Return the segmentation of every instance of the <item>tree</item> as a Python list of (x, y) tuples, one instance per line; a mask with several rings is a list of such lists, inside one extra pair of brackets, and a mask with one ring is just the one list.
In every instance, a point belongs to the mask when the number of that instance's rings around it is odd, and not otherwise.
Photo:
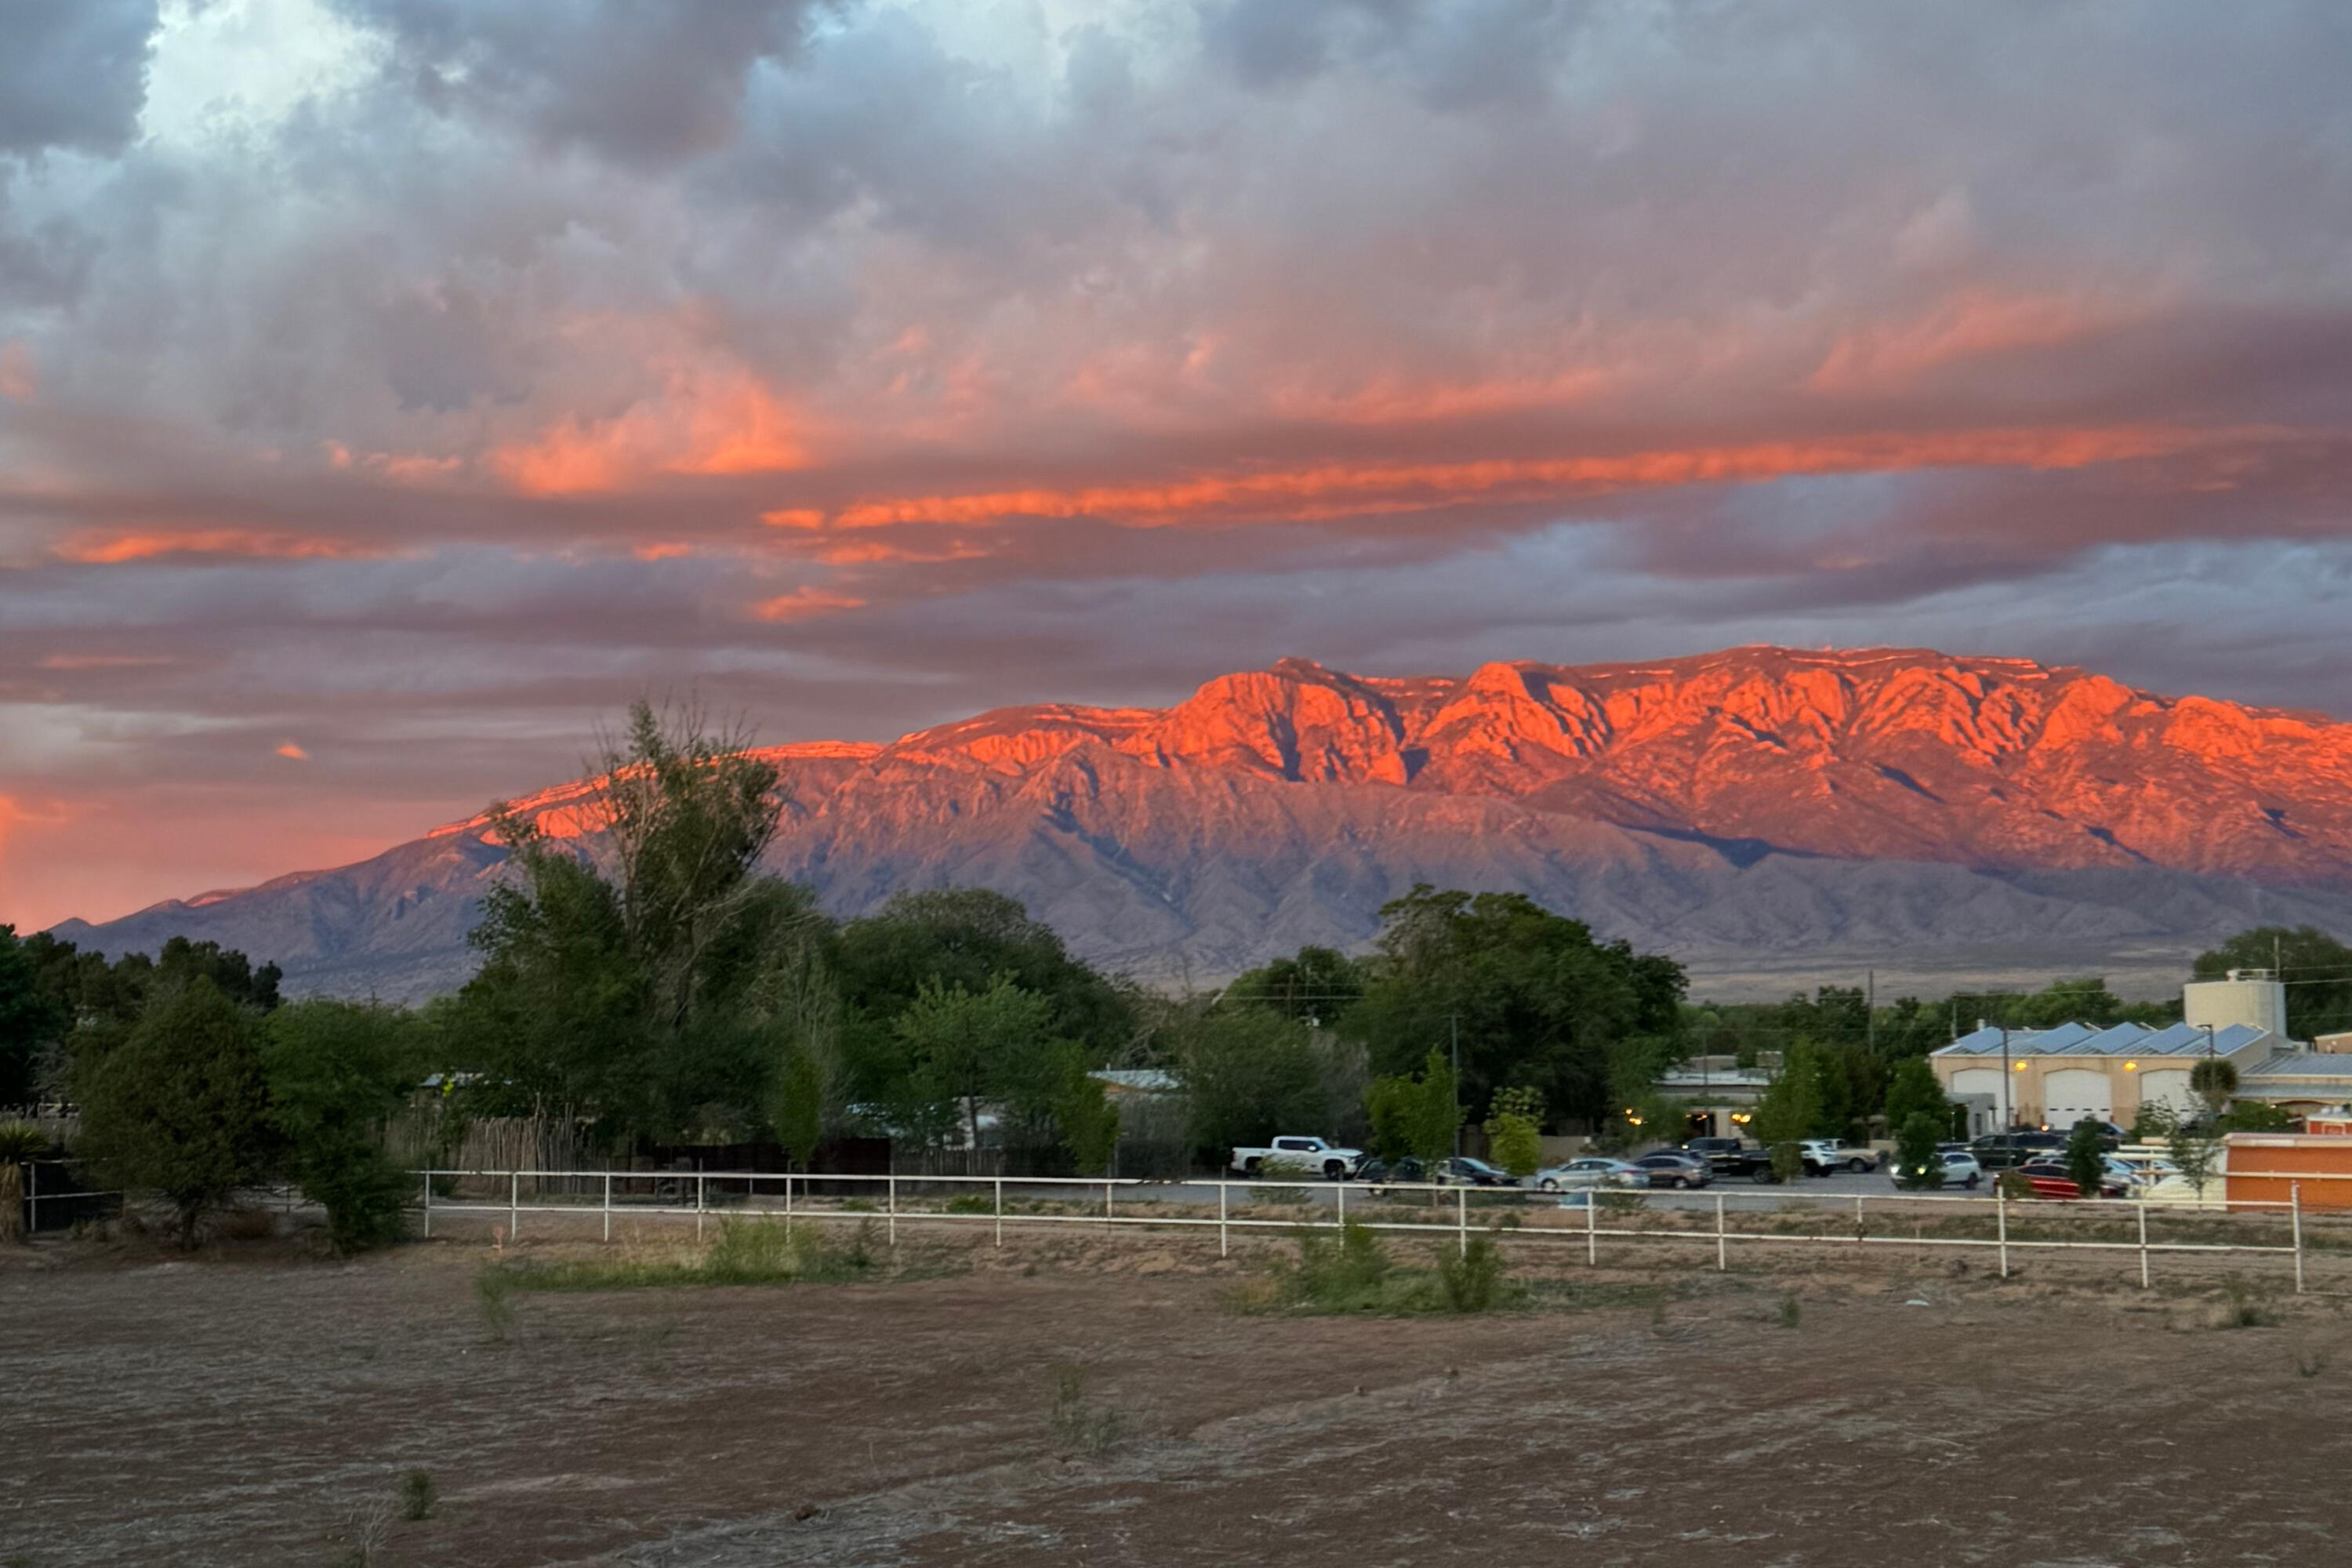
[(2239, 1087), (2239, 1076), (2235, 1064), (2225, 1058), (2215, 1057), (2197, 1061), (2190, 1070), (2189, 1084), (2190, 1089), (2204, 1100), (2212, 1116), (2220, 1116)]
[(1372, 1131), (1373, 1152), (1390, 1161), (1410, 1154), (1429, 1165), (1450, 1155), (1465, 1112), (1459, 1102), (1457, 1083), (1444, 1055), (1433, 1049), (1418, 1074), (1376, 1079), (1367, 1089), (1367, 1105)]
[(262, 1061), (255, 1045), (253, 1023), (209, 977), (199, 976), (178, 994), (154, 997), (142, 1020), (121, 1042), (76, 1056), (72, 1083), (83, 1114), (79, 1150), (104, 1180), (123, 1189), (157, 1192), (173, 1206), (181, 1246), (192, 1247), (201, 1216), (269, 1172), (276, 1151)]
[(782, 785), (774, 764), (745, 751), (747, 736), (711, 733), (696, 710), (658, 714), (643, 700), (632, 706), (625, 740), (604, 743), (596, 793), (582, 809), (593, 834), (582, 842), (555, 837), (546, 818), (497, 807), (492, 819), (520, 879), (491, 889), (472, 940), (486, 960), (464, 994), (465, 1036), (476, 1042), (492, 1100), (520, 1101), (498, 1107), (591, 1116), (608, 1141), (621, 1144), (636, 1136), (735, 1132), (752, 1117), (778, 1062), (752, 995), (769, 950), (799, 925), (816, 921), (810, 895), (756, 871), (775, 828)]
[(982, 992), (1001, 974), (1025, 991), (1046, 999), (1053, 1033), (1083, 1045), (1097, 1066), (1106, 1063), (1131, 1039), (1136, 1023), (1129, 995), (1071, 954), (1052, 927), (1031, 918), (1019, 901), (983, 889), (942, 889), (897, 894), (876, 913), (844, 925), (830, 958), (845, 1000), (856, 1016), (851, 1025), (856, 1053), (877, 1048), (877, 1038), (928, 984)]
[(35, 958), (17, 939), (13, 926), (0, 923), (0, 1107), (26, 1103), (35, 1098), (37, 1068), (43, 1048), (59, 1038), (71, 1020), (68, 1015), (43, 987)]
[(420, 1076), (415, 1019), (383, 1005), (320, 999), (299, 1002), (277, 1009), (260, 1026), (260, 1052), (268, 1089), (271, 1121), (284, 1143), (289, 1172), (307, 1194), (325, 1207), (333, 1247), (344, 1252), (396, 1240), (402, 1236), (408, 1177), (383, 1151), (383, 1133), (386, 1123), (416, 1088)]
[(1912, 1190), (1941, 1188), (1943, 1171), (1938, 1145), (1944, 1130), (1941, 1118), (1930, 1111), (1914, 1110), (1896, 1131), (1896, 1175), (1900, 1185)]
[(1799, 1142), (1814, 1135), (1821, 1105), (1816, 1053), (1808, 1041), (1793, 1039), (1784, 1051), (1780, 1069), (1761, 1098), (1753, 1122), (1758, 1139), (1770, 1150), (1775, 1173), (1780, 1180), (1792, 1180), (1802, 1167)]
[(1187, 1092), (1191, 1137), (1196, 1150), (1223, 1163), (1232, 1147), (1265, 1145), (1274, 1136), (1323, 1130), (1328, 1112), (1319, 1062), (1308, 1029), (1268, 1008), (1218, 1008), (1203, 1013), (1179, 1013), (1168, 1026), (1174, 1070)]
[(2069, 1175), (2074, 1181), (2081, 1196), (2091, 1199), (2099, 1196), (2105, 1175), (2104, 1146), (2101, 1141), (2101, 1127), (2097, 1121), (2085, 1118), (2075, 1123), (2070, 1132), (2064, 1152), (2064, 1158)]
[(1885, 1113), (1889, 1127), (1899, 1131), (1915, 1115), (1926, 1114), (1940, 1125), (1949, 1124), (1950, 1103), (1930, 1064), (1923, 1058), (1915, 1057), (1897, 1061), (1890, 1076), (1885, 1095)]
[(1535, 1087), (1555, 1110), (1594, 1126), (1613, 1112), (1612, 1046), (1633, 1036), (1675, 1039), (1681, 1028), (1682, 971), (1671, 959), (1635, 952), (1624, 942), (1600, 943), (1583, 923), (1554, 914), (1520, 894), (1439, 891), (1424, 884), (1382, 908), (1383, 925), (1363, 996), (1348, 1016), (1348, 1027), (1366, 1041), (1374, 1072), (1392, 1077), (1408, 1073), (1431, 1047), (1458, 1048), (1464, 1100), (1480, 1109), (1496, 1088), (1514, 1083)]
[(770, 1121), (778, 1141), (801, 1169), (807, 1170), (825, 1131), (824, 1081), (814, 1057), (805, 1047), (796, 1045), (786, 1047), (772, 1097)]
[(1365, 991), (1364, 965), (1333, 949), (1307, 945), (1294, 956), (1277, 959), (1237, 977), (1224, 991), (1222, 999), (1225, 1004), (1267, 1007), (1310, 1026), (1344, 1029), (1348, 1014)]
[(2286, 1032), (2291, 1037), (2308, 1041), (2323, 1034), (2352, 1029), (2352, 947), (2317, 928), (2266, 926), (2242, 931), (2196, 959), (2193, 973), (2199, 980), (2221, 979), (2231, 970), (2274, 971), (2286, 984)]
[(1541, 1131), (1544, 1110), (1541, 1092), (1528, 1087), (1499, 1089), (1494, 1097), (1484, 1126), (1493, 1161), (1513, 1175), (1522, 1177), (1533, 1174), (1541, 1163)]

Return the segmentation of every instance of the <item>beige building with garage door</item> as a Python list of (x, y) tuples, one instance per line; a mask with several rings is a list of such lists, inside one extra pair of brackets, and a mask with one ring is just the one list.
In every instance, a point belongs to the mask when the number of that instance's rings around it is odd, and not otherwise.
[(1983, 1026), (1930, 1055), (1929, 1061), (1951, 1098), (1968, 1108), (1970, 1136), (2013, 1127), (2044, 1127), (2061, 1131), (2084, 1118), (2129, 1127), (2144, 1104), (2161, 1103), (2186, 1112), (2200, 1107), (2189, 1081), (2196, 1063), (2211, 1056), (2234, 1062), (2243, 1081), (2254, 1068), (2292, 1048), (2284, 1035), (2284, 987), (2269, 977), (2234, 973), (2227, 979), (2184, 986), (2184, 1023), (2156, 1028), (2132, 1023), (2103, 1027), (2077, 1023), (2032, 1031)]

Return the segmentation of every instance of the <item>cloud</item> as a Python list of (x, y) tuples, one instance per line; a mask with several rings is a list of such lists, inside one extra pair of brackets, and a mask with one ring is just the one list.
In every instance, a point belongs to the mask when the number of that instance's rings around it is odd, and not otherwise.
[(349, 822), (433, 821), (571, 771), (593, 722), (637, 692), (692, 689), (790, 727), (776, 739), (885, 735), (1004, 700), (1167, 700), (1212, 673), (1290, 653), (1395, 672), (1512, 658), (1634, 658), (1746, 640), (1922, 642), (2072, 658), (2172, 688), (2339, 705), (2320, 606), (2352, 533), (2352, 286), (2335, 216), (2352, 206), (2340, 79), (2352, 15), (2337, 4), (1663, 7), (1640, 0), (1122, 0), (1094, 5), (618, 0), (259, 0), (176, 7), (0, 4), (0, 788), (21, 802), (202, 789), (217, 821), (268, 809), (305, 826), (275, 848), (258, 830), (102, 882), (163, 893), (322, 855)]
[(68, 5), (41, 0), (0, 0), (0, 153), (32, 153), (53, 148), (110, 153), (123, 147), (132, 136), (145, 95), (145, 74), (158, 18), (157, 0), (74, 0)]
[(788, 58), (798, 49), (814, 5), (809, 0), (699, 0), (688, 5), (622, 0), (339, 0), (341, 9), (356, 23), (381, 32), (393, 45), (386, 70), (433, 110), (520, 124), (547, 145), (575, 145), (624, 163), (660, 164), (721, 145), (735, 130), (749, 74), (762, 61)]

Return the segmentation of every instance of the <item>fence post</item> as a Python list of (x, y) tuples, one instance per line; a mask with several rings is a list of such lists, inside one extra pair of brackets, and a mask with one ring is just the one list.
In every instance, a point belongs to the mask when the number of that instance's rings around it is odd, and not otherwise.
[(705, 1179), (702, 1173), (698, 1170), (696, 1184), (696, 1215), (697, 1227), (696, 1232), (698, 1242), (704, 1236)]
[(1105, 1219), (1109, 1220), (1113, 1215), (1113, 1183), (1109, 1180), (1106, 1180), (1105, 1192)]
[(1346, 1186), (1344, 1182), (1336, 1187), (1337, 1220), (1338, 1227), (1344, 1233), (1346, 1219)]
[(2143, 1194), (2138, 1206), (2138, 1239), (2141, 1284), (2143, 1289), (2150, 1288), (2149, 1254), (2148, 1249), (2147, 1197)]
[(1221, 1177), (1217, 1183), (1218, 1194), (1218, 1225), (1221, 1258), (1229, 1256), (1229, 1239), (1227, 1225), (1227, 1184)]
[(1588, 1266), (1597, 1266), (1597, 1211), (1600, 1190), (1597, 1185), (1587, 1190), (1586, 1213), (1587, 1216)]
[(2005, 1280), (2009, 1276), (2006, 1228), (2006, 1195), (1997, 1180), (1995, 1187), (1999, 1244), (1999, 1275)]
[(603, 1177), (603, 1241), (609, 1243), (611, 1237), (612, 1211), (612, 1178), (608, 1170)]
[(894, 1249), (896, 1245), (897, 1194), (896, 1177), (894, 1173), (887, 1177), (887, 1245)]
[(509, 1224), (508, 1235), (510, 1244), (517, 1238), (519, 1232), (519, 1188), (520, 1172), (510, 1171), (510, 1205)]
[(1863, 1195), (1858, 1192), (1854, 1198), (1854, 1238), (1858, 1247), (1864, 1245), (1865, 1237), (1865, 1225)]
[(1003, 1208), (1003, 1178), (1000, 1175), (994, 1179), (994, 1238), (993, 1245), (1001, 1249), (1002, 1244)]
[(2294, 1251), (2295, 1294), (2303, 1294), (2305, 1288), (2305, 1263), (2301, 1221), (2300, 1200), (2300, 1182), (2294, 1182), (2290, 1185), (2292, 1237)]
[(788, 1169), (785, 1174), (784, 1199), (784, 1212), (786, 1235), (788, 1241), (793, 1234), (793, 1177)]
[(1716, 1209), (1718, 1271), (1727, 1271), (1727, 1237), (1726, 1228), (1725, 1202), (1724, 1195), (1719, 1193), (1716, 1194)]
[(424, 1192), (423, 1196), (423, 1237), (430, 1240), (432, 1233), (432, 1171), (428, 1168), (423, 1174)]
[(1467, 1186), (1457, 1187), (1457, 1225), (1459, 1255), (1466, 1257), (1467, 1244), (1466, 1206)]

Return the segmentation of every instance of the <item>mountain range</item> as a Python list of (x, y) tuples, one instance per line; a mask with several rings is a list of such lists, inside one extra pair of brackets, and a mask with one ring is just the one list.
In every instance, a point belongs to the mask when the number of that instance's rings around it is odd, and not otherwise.
[[(1746, 647), (1637, 665), (1490, 664), (1465, 677), (1365, 678), (1297, 660), (1216, 679), (1171, 709), (1015, 706), (877, 743), (823, 742), (770, 747), (792, 794), (770, 863), (845, 917), (872, 910), (899, 889), (974, 884), (1016, 896), (1088, 959), (1151, 981), (1206, 984), (1307, 942), (1361, 949), (1377, 930), (1379, 906), (1416, 884), (1519, 891), (1637, 946), (1676, 953), (1721, 992), (1881, 968), (1894, 976), (2042, 977), (2063, 969), (2170, 974), (2189, 953), (2251, 923), (2310, 923), (2352, 931), (2352, 726), (2325, 716), (2150, 694), (2080, 669), (1918, 650), (1817, 651)], [(465, 936), (506, 856), (479, 816), (353, 865), (156, 906), (101, 925), (65, 921), (56, 934), (108, 952), (152, 948), (177, 932), (281, 963), (291, 989), (415, 997), (456, 986), (472, 968)], [(594, 782), (579, 780), (514, 803), (558, 834), (579, 834)]]

